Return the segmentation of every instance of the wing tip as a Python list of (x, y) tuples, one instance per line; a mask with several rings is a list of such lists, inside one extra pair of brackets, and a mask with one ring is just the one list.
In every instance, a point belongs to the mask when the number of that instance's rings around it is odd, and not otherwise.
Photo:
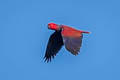
[(46, 56), (45, 55), (43, 59), (45, 59), (44, 62), (48, 62), (47, 63), (52, 61), (53, 58), (54, 60), (54, 56), (49, 56), (51, 57)]

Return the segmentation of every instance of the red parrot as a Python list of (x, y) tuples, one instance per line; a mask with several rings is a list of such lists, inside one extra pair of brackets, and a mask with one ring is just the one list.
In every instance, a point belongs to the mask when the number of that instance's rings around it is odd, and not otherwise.
[(64, 44), (65, 46), (65, 48), (74, 55), (77, 55), (80, 51), (81, 46), (82, 42), (83, 34), (81, 33), (85, 33), (89, 34), (90, 32), (79, 30), (73, 28), (65, 25), (60, 25), (53, 23), (49, 23), (48, 25), (48, 29), (55, 30), (55, 32), (50, 36), (47, 47), (46, 52), (44, 57), (47, 62), (51, 61), (51, 58), (54, 58), (58, 52), (62, 47)]

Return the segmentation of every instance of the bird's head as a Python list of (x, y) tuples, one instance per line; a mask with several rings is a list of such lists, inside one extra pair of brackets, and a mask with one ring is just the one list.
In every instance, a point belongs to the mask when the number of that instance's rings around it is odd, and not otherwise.
[(48, 25), (48, 29), (55, 30), (57, 31), (61, 29), (60, 28), (59, 25), (58, 25), (54, 23), (49, 23)]

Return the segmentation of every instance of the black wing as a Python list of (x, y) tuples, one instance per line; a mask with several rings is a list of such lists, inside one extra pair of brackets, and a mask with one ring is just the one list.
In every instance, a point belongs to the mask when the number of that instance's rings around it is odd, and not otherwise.
[(48, 62), (52, 60), (50, 59), (55, 57), (53, 56), (57, 56), (56, 55), (60, 49), (61, 49), (63, 44), (63, 40), (61, 35), (61, 31), (56, 31), (50, 36), (49, 40), (46, 51), (44, 58), (46, 59), (44, 60)]

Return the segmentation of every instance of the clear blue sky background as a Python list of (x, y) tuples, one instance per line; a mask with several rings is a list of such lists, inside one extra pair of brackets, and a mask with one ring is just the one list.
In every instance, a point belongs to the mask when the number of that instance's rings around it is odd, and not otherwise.
[[(120, 49), (119, 45), (120, 37), (120, 1), (118, 0), (61, 0), (7, 0), (1, 0), (0, 3), (0, 80), (120, 80)], [(56, 57), (51, 63), (44, 63), (43, 57), (46, 49), (47, 44), (49, 37), (54, 31), (48, 30), (46, 25), (50, 22), (54, 22), (58, 24), (63, 24), (72, 26), (75, 28), (93, 32), (89, 35), (85, 34), (84, 37), (81, 52), (78, 56), (74, 56), (67, 51), (64, 47), (62, 49)]]

